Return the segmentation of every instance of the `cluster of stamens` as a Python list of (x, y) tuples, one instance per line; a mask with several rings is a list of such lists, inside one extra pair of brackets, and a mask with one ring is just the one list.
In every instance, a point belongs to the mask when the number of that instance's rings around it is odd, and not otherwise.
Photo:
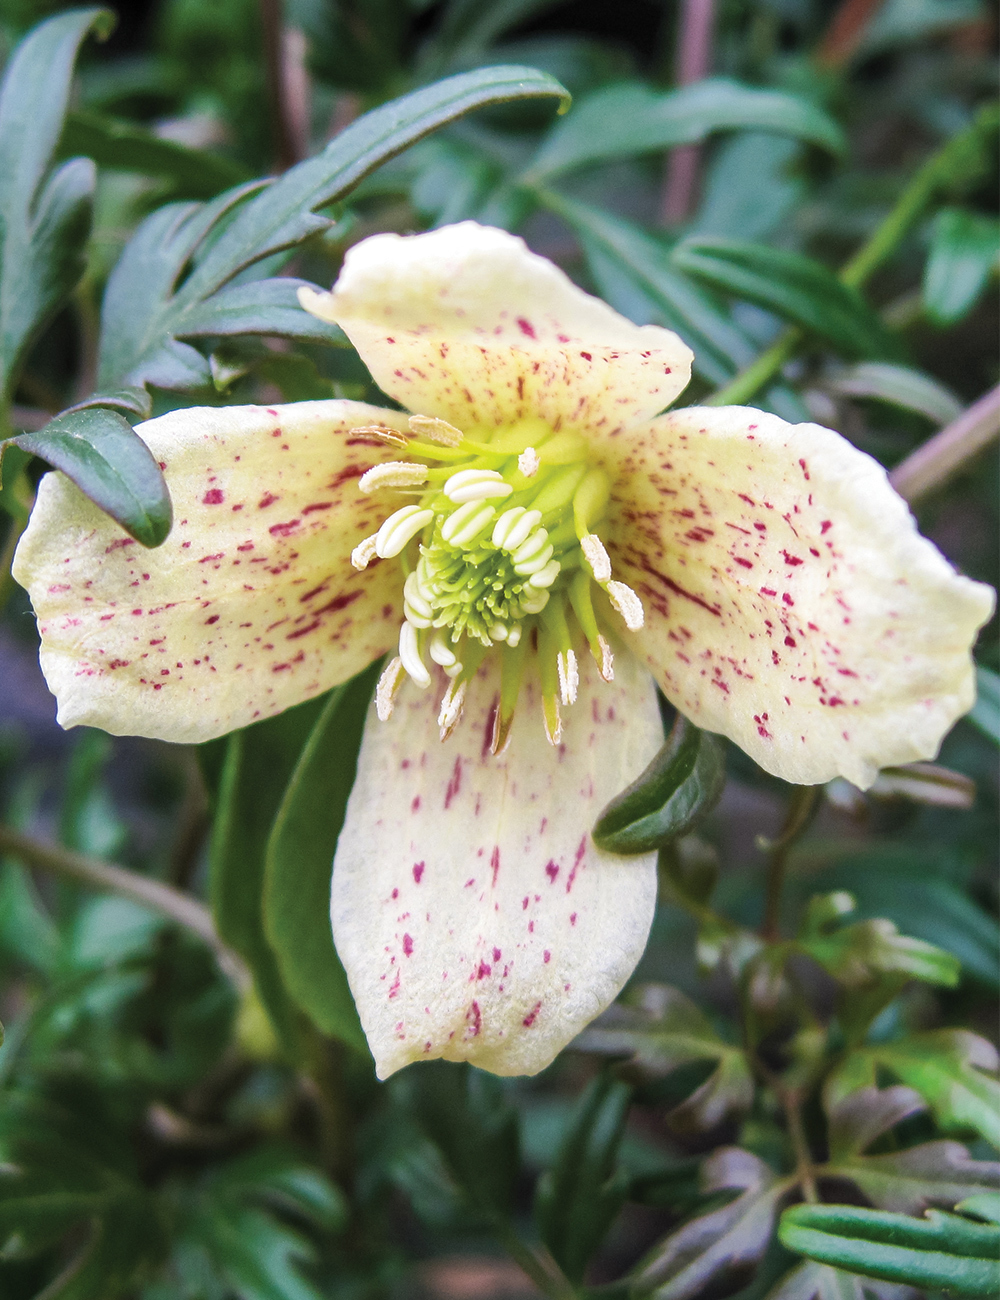
[(382, 674), (375, 697), (379, 718), (388, 719), (398, 690), (407, 676), (421, 689), (432, 683), (425, 654), (451, 679), (438, 716), (443, 741), (461, 717), (466, 687), (491, 647), (502, 651), (501, 692), (493, 736), (493, 753), (502, 752), (509, 734), (528, 645), (537, 647), (546, 730), (551, 743), (558, 743), (561, 731), (559, 706), (575, 702), (579, 678), (574, 642), (582, 632), (606, 681), (613, 679), (612, 655), (594, 609), (592, 584), (602, 588), (630, 631), (643, 626), (643, 608), (637, 595), (623, 583), (612, 581), (611, 559), (593, 528), (603, 519), (611, 493), (606, 472), (591, 461), (585, 441), (574, 433), (555, 433), (540, 420), (526, 419), (482, 439), (469, 437), (443, 420), (415, 415), (409, 419), (411, 438), (377, 425), (365, 430), (418, 459), (380, 464), (363, 475), (358, 486), (364, 494), (387, 488), (417, 498), (391, 513), (376, 532), (354, 548), (352, 564), (362, 570), (374, 559), (400, 558), (405, 574), (399, 652)]

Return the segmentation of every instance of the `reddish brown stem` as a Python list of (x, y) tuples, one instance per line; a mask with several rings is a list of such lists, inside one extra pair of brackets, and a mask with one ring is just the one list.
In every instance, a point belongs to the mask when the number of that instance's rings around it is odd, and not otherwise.
[[(704, 78), (710, 69), (715, 0), (683, 0), (675, 74), (676, 84), (680, 86), (691, 84)], [(664, 224), (677, 224), (689, 215), (696, 189), (700, 167), (701, 145), (678, 145), (669, 155), (661, 205), (661, 218)]]

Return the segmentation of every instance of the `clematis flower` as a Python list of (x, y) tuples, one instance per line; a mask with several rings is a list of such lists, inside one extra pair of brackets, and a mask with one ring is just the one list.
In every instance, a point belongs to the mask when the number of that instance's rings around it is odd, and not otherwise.
[(340, 401), (172, 412), (137, 429), (165, 469), (177, 525), (159, 550), (143, 552), (58, 472), (44, 478), (14, 574), (30, 590), (42, 634), (41, 665), (59, 704), (59, 722), (183, 741), (202, 741), (323, 692), (390, 652), (364, 738), (333, 874), (332, 928), (381, 1077), (422, 1058), (466, 1059), (501, 1074), (535, 1073), (614, 998), (642, 954), (656, 902), (655, 857), (623, 859), (599, 850), (587, 833), (604, 804), (642, 771), (662, 741), (655, 686), (698, 726), (728, 735), (768, 771), (795, 783), (821, 783), (839, 775), (866, 788), (882, 767), (933, 757), (946, 730), (973, 702), (970, 643), (992, 609), (992, 591), (956, 574), (916, 526), (879, 466), (832, 431), (746, 408), (665, 410), (687, 384), (692, 353), (671, 331), (627, 322), (509, 234), (468, 223), (413, 237), (378, 235), (352, 248), (331, 294), (302, 291), (303, 306), (344, 328), (380, 386), (405, 412)]

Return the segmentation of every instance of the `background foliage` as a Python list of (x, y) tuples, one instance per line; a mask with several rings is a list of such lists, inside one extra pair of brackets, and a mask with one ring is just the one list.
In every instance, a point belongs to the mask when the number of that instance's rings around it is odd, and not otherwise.
[[(0, 1292), (13, 1300), (315, 1300), (319, 1297), (546, 1295), (777, 1300), (995, 1294), (998, 1286), (1000, 1098), (996, 1077), (998, 655), (996, 623), (980, 639), (980, 703), (947, 739), (939, 765), (885, 772), (867, 797), (841, 782), (796, 793), (679, 720), (649, 781), (609, 808), (596, 833), (611, 848), (661, 847), (661, 902), (648, 952), (626, 997), (538, 1079), (506, 1081), (436, 1062), (377, 1085), (324, 919), (328, 880), (372, 677), (197, 751), (53, 728), (26, 599), (6, 573), (44, 463), (62, 468), (144, 545), (158, 545), (171, 527), (165, 483), (130, 425), (178, 406), (378, 394), (343, 335), (295, 308), (297, 283), (331, 284), (347, 245), (379, 229), (414, 230), (470, 217), (517, 231), (631, 319), (674, 327), (697, 353), (692, 399), (753, 402), (791, 419), (819, 418), (899, 472), (926, 532), (970, 575), (995, 582), (996, 460), (965, 454), (996, 425), (997, 398), (961, 416), (997, 380), (995, 20), (978, 0), (728, 0), (716, 13), (710, 60), (675, 78), (700, 6), (576, 0), (288, 0), (162, 0), (109, 13), (45, 0), (0, 0), (0, 433), (4, 442), (0, 732), (0, 1015)], [(956, 472), (919, 477), (905, 458), (942, 426), (967, 430)]]

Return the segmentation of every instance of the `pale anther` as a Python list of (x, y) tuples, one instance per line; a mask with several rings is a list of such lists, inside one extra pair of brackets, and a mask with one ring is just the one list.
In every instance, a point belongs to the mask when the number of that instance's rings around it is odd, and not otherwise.
[(382, 558), (388, 558), (398, 555), (412, 538), (435, 517), (429, 509), (421, 510), (416, 506), (410, 505), (397, 510), (384, 521), (376, 535), (376, 553)]
[(432, 626), (434, 611), (433, 607), (423, 596), (419, 589), (415, 573), (411, 573), (407, 578), (403, 590), (404, 600), (403, 605), (404, 617), (417, 628), (427, 628)]
[(423, 689), (430, 685), (431, 678), (420, 654), (417, 630), (410, 622), (404, 622), (401, 627), (399, 638), (399, 657), (406, 672), (418, 687)]
[(558, 560), (551, 559), (543, 568), (529, 576), (527, 584), (529, 588), (542, 589), (550, 587), (560, 572), (561, 566)]
[(408, 447), (408, 440), (403, 434), (381, 425), (369, 425), (367, 426), (356, 426), (350, 430), (353, 436), (365, 436), (374, 437), (390, 445), (400, 448)]
[(456, 677), (463, 671), (463, 665), (461, 662), (456, 660), (454, 664), (448, 666), (443, 669), (445, 675), (452, 679)]
[(492, 523), (495, 517), (495, 509), (482, 501), (470, 501), (460, 507), (446, 519), (441, 528), (441, 535), (444, 540), (456, 546), (466, 545), (472, 541), (486, 528)]
[(515, 568), (520, 564), (533, 558), (542, 552), (547, 544), (548, 534), (547, 530), (543, 528), (536, 528), (521, 545), (511, 552), (511, 559)]
[(600, 672), (603, 680), (609, 683), (614, 680), (613, 659), (613, 654), (609, 644), (603, 636), (599, 634), (598, 639), (598, 644), (602, 657), (602, 661), (600, 667)]
[(377, 553), (376, 545), (377, 541), (377, 534), (373, 534), (360, 542), (353, 550), (351, 556), (351, 562), (354, 568), (358, 570), (366, 569), (371, 560), (375, 558)]
[(548, 591), (540, 588), (530, 582), (521, 597), (519, 603), (524, 613), (533, 615), (541, 612), (547, 604), (550, 597)]
[(396, 656), (388, 663), (380, 676), (375, 693), (376, 713), (380, 721), (385, 722), (390, 718), (394, 708), (395, 698), (406, 675), (401, 658)]
[(640, 598), (630, 587), (623, 583), (616, 581), (609, 581), (605, 587), (614, 607), (623, 619), (629, 631), (638, 630), (644, 626), (644, 610)]
[(524, 477), (529, 478), (533, 477), (538, 471), (540, 464), (539, 456), (535, 448), (528, 446), (518, 457), (518, 466), (519, 470)]
[(489, 632), (491, 639), (495, 641), (506, 642), (509, 637), (509, 630), (505, 624), (497, 623), (490, 627)]
[(612, 570), (611, 561), (603, 544), (597, 534), (587, 533), (580, 540), (581, 549), (595, 580), (600, 583), (605, 583), (611, 578)]
[(457, 658), (444, 636), (439, 631), (431, 640), (429, 647), (429, 653), (432, 660), (440, 666), (447, 669), (457, 663)]
[(509, 552), (517, 549), (526, 539), (541, 519), (541, 512), (534, 510), (527, 510), (523, 507), (513, 507), (502, 514), (495, 525), (492, 537), (493, 544)]
[(433, 417), (418, 415), (409, 416), (408, 426), (413, 433), (443, 445), (455, 447), (461, 443), (463, 437), (462, 432), (444, 420)]
[(507, 638), (507, 645), (512, 648), (516, 647), (520, 642), (522, 631), (520, 624), (514, 624), (509, 630)]
[(529, 559), (521, 561), (513, 565), (515, 573), (521, 576), (530, 577), (545, 569), (552, 560), (554, 549), (551, 543), (547, 543), (542, 550)]
[(442, 699), (438, 719), (441, 742), (446, 741), (459, 721), (463, 711), (467, 684), (465, 680), (453, 680), (450, 684)]
[(362, 494), (369, 494), (383, 488), (396, 488), (417, 487), (426, 482), (428, 471), (425, 465), (409, 462), (388, 462), (371, 467), (359, 480), (358, 489)]
[(560, 652), (557, 657), (557, 667), (560, 686), (561, 703), (568, 706), (575, 703), (578, 694), (579, 674), (576, 656), (573, 650), (569, 649), (565, 652)]
[(457, 504), (492, 498), (501, 498), (512, 494), (513, 487), (505, 482), (497, 471), (485, 469), (465, 469), (455, 473), (445, 482), (443, 490), (448, 499)]

